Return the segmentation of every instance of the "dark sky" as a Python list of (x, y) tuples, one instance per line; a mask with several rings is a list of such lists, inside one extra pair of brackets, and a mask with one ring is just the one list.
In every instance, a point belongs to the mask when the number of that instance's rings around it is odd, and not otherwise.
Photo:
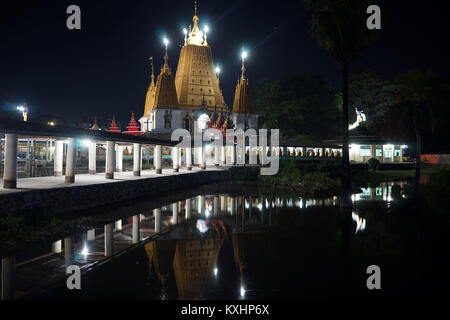
[[(161, 39), (165, 34), (170, 40), (169, 54), (171, 69), (175, 71), (183, 38), (182, 29), (192, 23), (193, 0), (141, 1), (65, 0), (43, 1), (0, 2), (0, 103), (2, 107), (25, 103), (30, 107), (30, 118), (47, 113), (75, 120), (89, 116), (114, 114), (123, 123), (127, 123), (133, 109), (138, 117), (142, 115), (150, 71), (148, 57), (153, 56), (155, 61), (155, 71), (159, 72), (164, 52)], [(253, 84), (265, 77), (275, 79), (291, 74), (322, 73), (335, 87), (339, 88), (339, 71), (323, 49), (319, 48), (309, 32), (309, 13), (302, 7), (302, 1), (231, 0), (227, 1), (199, 0), (200, 27), (207, 24), (210, 29), (207, 42), (212, 47), (215, 63), (222, 66), (221, 85), (227, 105), (231, 105), (237, 78), (240, 73), (240, 50), (244, 46), (248, 49), (247, 74)], [(450, 51), (448, 43), (449, 19), (449, 1), (391, 1), (373, 1), (381, 5), (383, 24), (376, 43), (367, 49), (352, 71), (368, 68), (385, 77), (391, 77), (413, 67), (431, 67), (437, 74), (448, 75)], [(70, 32), (66, 27), (66, 8), (72, 4), (80, 5), (82, 13), (82, 30)]]

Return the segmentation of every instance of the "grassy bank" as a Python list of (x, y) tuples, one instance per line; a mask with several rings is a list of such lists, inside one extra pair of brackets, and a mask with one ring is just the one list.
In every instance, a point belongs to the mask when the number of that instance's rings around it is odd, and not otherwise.
[(335, 195), (339, 193), (340, 183), (340, 163), (336, 161), (306, 162), (294, 160), (281, 160), (278, 175), (268, 176), (259, 176), (258, 181), (262, 186), (280, 190), (295, 192), (304, 196), (322, 196)]

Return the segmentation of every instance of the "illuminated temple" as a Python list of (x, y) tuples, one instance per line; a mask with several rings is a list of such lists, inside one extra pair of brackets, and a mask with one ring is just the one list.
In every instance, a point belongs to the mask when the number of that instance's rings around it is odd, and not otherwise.
[(181, 49), (175, 75), (169, 65), (169, 58), (167, 52), (167, 42), (163, 65), (155, 83), (153, 63), (150, 83), (146, 95), (145, 101), (144, 114), (139, 120), (143, 132), (170, 134), (174, 129), (183, 128), (191, 132), (200, 131), (209, 127), (216, 128), (222, 130), (234, 128), (257, 128), (258, 116), (253, 111), (248, 85), (248, 80), (245, 76), (244, 59), (241, 70), (241, 76), (238, 81), (234, 99), (233, 108), (229, 109), (225, 103), (220, 86), (219, 78), (215, 68), (212, 51), (207, 39), (207, 29), (204, 33), (199, 27), (199, 18), (197, 14), (197, 5), (195, 1), (193, 21), (193, 26), (189, 25), (189, 30), (185, 30), (184, 44)]

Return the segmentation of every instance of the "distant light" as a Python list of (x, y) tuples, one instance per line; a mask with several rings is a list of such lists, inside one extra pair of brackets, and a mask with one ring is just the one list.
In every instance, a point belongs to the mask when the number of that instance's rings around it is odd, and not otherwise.
[(241, 286), (240, 289), (240, 296), (243, 297), (245, 296), (245, 290), (243, 286)]
[(188, 32), (186, 28), (183, 28), (183, 31), (184, 35), (187, 35), (187, 31)]
[(208, 26), (204, 26), (204, 32), (207, 33), (209, 32), (209, 27)]
[(218, 268), (216, 266), (214, 269), (214, 276), (217, 276), (218, 272)]
[(165, 37), (163, 40), (165, 46), (167, 47), (169, 43), (169, 40)]
[(401, 148), (408, 148), (408, 146), (406, 145), (402, 145)]
[(241, 54), (242, 59), (245, 60), (246, 59), (248, 55), (247, 51), (244, 50)]
[(49, 122), (48, 123), (49, 126), (54, 126), (55, 124), (55, 122), (51, 121)]
[(84, 140), (83, 141), (83, 145), (87, 147), (91, 144), (91, 140), (87, 139), (86, 139)]
[(221, 70), (219, 66), (217, 66), (216, 68), (215, 66), (215, 70), (216, 74), (220, 74)]
[(81, 253), (82, 255), (87, 256), (89, 253), (87, 246), (85, 245)]
[(21, 105), (19, 107), (18, 105), (16, 109), (22, 112), (26, 111), (25, 110), (25, 107)]
[(196, 227), (199, 231), (199, 232), (203, 233), (207, 231), (208, 230), (208, 226), (206, 225), (206, 221), (202, 219), (198, 219), (197, 222)]

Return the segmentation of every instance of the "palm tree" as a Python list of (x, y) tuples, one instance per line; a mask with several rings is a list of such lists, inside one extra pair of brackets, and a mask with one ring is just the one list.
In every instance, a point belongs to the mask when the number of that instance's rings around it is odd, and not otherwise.
[(419, 189), (421, 173), (421, 166), (422, 132), (425, 126), (429, 127), (433, 132), (435, 125), (435, 114), (434, 110), (437, 98), (441, 93), (450, 91), (448, 84), (439, 84), (436, 75), (429, 69), (413, 69), (396, 77), (394, 82), (397, 87), (397, 92), (396, 97), (398, 104), (402, 109), (402, 113), (399, 122), (402, 128), (407, 127), (406, 122), (412, 123), (416, 142), (416, 169), (414, 185), (414, 189), (417, 195), (419, 193)]
[(311, 22), (311, 33), (320, 46), (324, 47), (342, 70), (342, 115), (343, 119), (342, 126), (343, 137), (342, 178), (342, 196), (344, 206), (351, 204), (350, 199), (351, 184), (349, 159), (348, 102), (349, 67), (354, 60), (360, 55), (364, 48), (373, 41), (374, 31), (369, 30), (366, 25), (367, 15), (367, 8), (371, 3), (366, 0), (304, 0), (305, 5), (313, 11)]

